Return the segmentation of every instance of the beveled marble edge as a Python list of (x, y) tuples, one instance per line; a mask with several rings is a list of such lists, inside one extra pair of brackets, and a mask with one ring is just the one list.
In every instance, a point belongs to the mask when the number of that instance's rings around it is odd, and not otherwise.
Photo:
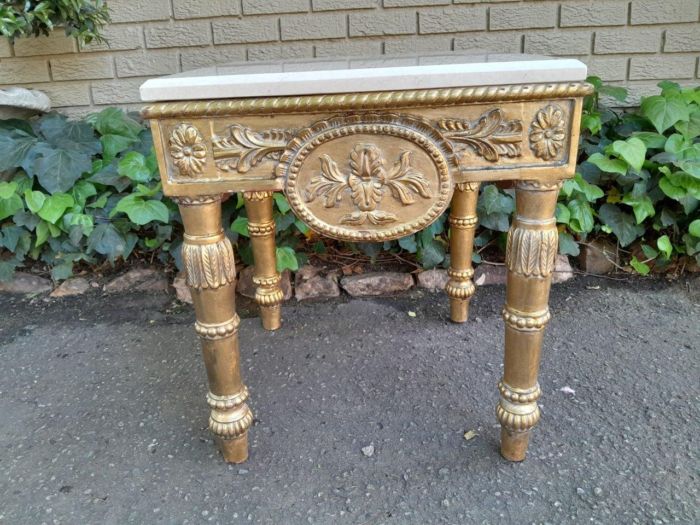
[(193, 72), (193, 77), (184, 74), (147, 80), (139, 89), (143, 101), (165, 101), (231, 99), (254, 97), (263, 97), (429, 89), (517, 84), (578, 82), (585, 80), (587, 73), (587, 66), (576, 59), (543, 59), (523, 60), (515, 60), (435, 64), (405, 65), (394, 67), (363, 67), (343, 69), (284, 71), (274, 71), (261, 73), (209, 75)]

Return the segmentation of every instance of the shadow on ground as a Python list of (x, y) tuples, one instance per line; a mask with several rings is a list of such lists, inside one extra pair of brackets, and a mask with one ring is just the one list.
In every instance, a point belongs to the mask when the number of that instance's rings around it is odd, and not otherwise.
[[(700, 335), (699, 280), (672, 284), (637, 280), (621, 283), (586, 278), (554, 287), (551, 304), (554, 316), (546, 335), (541, 377), (543, 418), (533, 437), (527, 462), (512, 465), (499, 457), (494, 409), (502, 356), (501, 287), (479, 288), (468, 325), (451, 325), (444, 296), (417, 292), (397, 297), (284, 306), (284, 329), (267, 334), (255, 318), (244, 319), (240, 330), (244, 372), (256, 420), (251, 432), (251, 458), (242, 466), (223, 464), (207, 431), (204, 373), (189, 307), (177, 306), (169, 295), (102, 297), (97, 293), (76, 299), (57, 300), (0, 298), (3, 315), (0, 324), (0, 523), (256, 523), (285, 524), (308, 523), (631, 523), (698, 522), (698, 390)], [(367, 458), (360, 449), (374, 444), (374, 454)], [(475, 431), (477, 436), (467, 442), (464, 432)]]

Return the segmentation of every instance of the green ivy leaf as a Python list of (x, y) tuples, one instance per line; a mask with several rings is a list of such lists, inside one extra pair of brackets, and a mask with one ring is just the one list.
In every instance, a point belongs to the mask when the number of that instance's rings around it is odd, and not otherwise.
[(675, 124), (675, 128), (688, 140), (692, 140), (700, 136), (700, 109), (697, 109), (691, 113), (687, 121), (680, 121)]
[(16, 194), (19, 185), (15, 182), (8, 182), (4, 181), (0, 183), (0, 199), (9, 199)]
[(138, 225), (144, 225), (153, 221), (157, 221), (167, 223), (169, 219), (169, 212), (167, 207), (163, 202), (156, 200), (144, 200), (141, 196), (132, 194), (125, 197), (120, 200), (110, 214), (110, 218), (117, 213), (122, 212), (126, 214), (132, 222)]
[(602, 95), (611, 97), (620, 102), (624, 102), (627, 98), (628, 94), (628, 90), (626, 88), (617, 86), (613, 86), (601, 84), (598, 90), (600, 93)]
[(273, 195), (273, 198), (280, 213), (285, 214), (291, 209), (285, 196), (285, 195), (279, 192), (275, 192)]
[(644, 233), (644, 228), (636, 223), (633, 216), (623, 212), (615, 205), (606, 203), (602, 205), (598, 212), (600, 217), (616, 236), (622, 247), (627, 246)]
[(555, 211), (557, 223), (565, 224), (568, 225), (571, 217), (571, 213), (569, 209), (564, 202), (558, 202), (556, 206), (556, 213)]
[(82, 153), (61, 149), (44, 149), (36, 160), (34, 164), (36, 175), (41, 186), (50, 193), (65, 192), (69, 191), (82, 174), (91, 171), (92, 165), (90, 156)]
[(82, 207), (84, 207), (86, 202), (88, 198), (97, 195), (97, 190), (93, 184), (85, 180), (79, 180), (73, 188), (71, 193), (76, 203)]
[(671, 94), (667, 96), (660, 95), (648, 97), (643, 100), (641, 106), (641, 114), (649, 119), (659, 133), (662, 133), (675, 124), (680, 121), (689, 119), (689, 109), (688, 105), (683, 99), (680, 94)]
[(580, 248), (578, 244), (574, 239), (572, 235), (566, 232), (561, 232), (559, 235), (559, 253), (564, 255), (577, 256), (580, 254)]
[(136, 139), (143, 128), (141, 124), (126, 115), (122, 109), (111, 107), (103, 110), (94, 116), (93, 120), (93, 124), (96, 130), (102, 135), (107, 135), (111, 134)]
[(299, 267), (296, 254), (293, 248), (289, 247), (276, 247), (276, 266), (278, 273), (288, 269), (292, 271), (297, 271)]
[(62, 216), (66, 210), (74, 205), (74, 200), (71, 195), (64, 193), (56, 193), (47, 197), (46, 198), (41, 208), (37, 213), (39, 217), (52, 224), (55, 224)]
[(103, 150), (103, 158), (105, 162), (109, 162), (119, 154), (127, 149), (136, 142), (136, 139), (120, 135), (108, 134), (109, 135), (104, 135), (100, 138)]
[(679, 200), (687, 195), (686, 189), (676, 186), (671, 180), (668, 176), (663, 176), (659, 181), (659, 186), (665, 195), (675, 200)]
[(416, 237), (414, 234), (407, 236), (398, 239), (398, 243), (400, 247), (410, 253), (417, 253), (418, 248), (417, 246)]
[(652, 202), (648, 195), (635, 196), (634, 194), (626, 194), (623, 198), (622, 202), (632, 207), (638, 225), (641, 223), (648, 217), (652, 217), (656, 213)]
[(24, 205), (22, 200), (20, 196), (14, 193), (12, 193), (9, 198), (4, 198), (0, 199), (0, 220), (5, 219), (24, 209)]
[(624, 176), (627, 172), (628, 165), (624, 160), (618, 159), (614, 159), (607, 157), (600, 153), (593, 153), (586, 161), (598, 167), (602, 171), (609, 173), (617, 173)]
[(641, 275), (647, 275), (650, 271), (650, 267), (646, 263), (639, 261), (636, 257), (632, 257), (630, 262), (630, 266)]
[(445, 260), (446, 254), (444, 245), (434, 238), (423, 240), (422, 245), (418, 251), (418, 258), (425, 269), (430, 269), (435, 267)]
[(637, 172), (641, 171), (645, 158), (647, 149), (643, 141), (636, 137), (632, 137), (624, 141), (618, 140), (612, 143), (611, 150), (619, 157), (623, 159)]
[(569, 226), (574, 232), (581, 233), (587, 233), (593, 230), (594, 224), (593, 210), (588, 202), (580, 199), (575, 199), (570, 201), (567, 205), (570, 212), (570, 217)]
[(33, 213), (37, 214), (46, 201), (47, 195), (42, 192), (38, 191), (26, 190), (24, 194), (26, 204), (28, 209)]
[(673, 251), (673, 247), (671, 241), (667, 235), (663, 235), (657, 239), (657, 246), (660, 251), (664, 254), (666, 259), (670, 259)]
[(21, 166), (27, 170), (26, 161), (30, 152), (38, 142), (38, 139), (34, 136), (21, 130), (15, 129), (13, 130), (0, 130), (0, 172)]
[(637, 132), (633, 134), (633, 137), (638, 139), (642, 141), (645, 145), (647, 149), (664, 149), (667, 140), (665, 136), (661, 134), (653, 132)]
[(146, 183), (151, 181), (151, 172), (146, 164), (145, 157), (140, 153), (132, 151), (125, 154), (118, 164), (118, 171), (119, 175), (124, 176), (135, 182)]
[(674, 186), (682, 188), (690, 195), (697, 199), (700, 199), (700, 178), (697, 178), (690, 174), (680, 171), (678, 172), (672, 173), (665, 178), (669, 179)]
[(49, 236), (49, 231), (48, 224), (44, 221), (42, 221), (37, 224), (35, 231), (36, 235), (36, 239), (35, 246), (38, 247), (45, 243)]
[(103, 223), (97, 225), (88, 240), (88, 246), (87, 248), (89, 252), (95, 252), (107, 256), (110, 261), (114, 261), (118, 257), (124, 255), (126, 248), (126, 241), (111, 223)]
[(584, 114), (581, 119), (581, 129), (588, 130), (591, 134), (595, 134), (599, 133), (602, 128), (602, 122), (600, 114), (596, 113), (589, 114)]
[(696, 219), (690, 223), (688, 231), (692, 236), (700, 238), (700, 219)]
[(642, 244), (641, 247), (644, 254), (646, 258), (650, 259), (654, 259), (659, 256), (657, 255), (659, 254), (657, 250), (656, 250), (652, 247), (646, 244)]
[(238, 216), (233, 222), (230, 227), (231, 231), (235, 232), (244, 237), (249, 237), (248, 228), (248, 218), (243, 216)]

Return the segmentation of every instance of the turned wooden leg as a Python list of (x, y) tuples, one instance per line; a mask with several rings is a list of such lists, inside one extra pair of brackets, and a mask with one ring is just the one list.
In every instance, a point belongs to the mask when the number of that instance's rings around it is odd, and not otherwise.
[(249, 221), (248, 228), (252, 246), (255, 267), (253, 280), (256, 285), (256, 292), (255, 299), (259, 306), (263, 327), (267, 330), (275, 330), (281, 327), (281, 306), (284, 296), (280, 286), (281, 277), (276, 268), (275, 227), (273, 216), (273, 191), (256, 191), (254, 192), (244, 192), (244, 200)]
[(196, 316), (195, 330), (200, 337), (209, 385), (207, 401), (211, 409), (209, 427), (216, 438), (226, 461), (240, 463), (246, 460), (248, 455), (247, 433), (254, 417), (246, 402), (248, 391), (241, 379), (238, 333), (239, 319), (235, 310), (235, 292), (236, 276), (233, 252), (230, 242), (225, 236), (221, 222), (221, 204), (220, 195), (207, 197), (177, 198), (185, 229), (184, 241), (182, 251), (187, 283), (191, 290)]
[(537, 402), (541, 392), (537, 379), (544, 328), (550, 318), (548, 305), (551, 277), (554, 267), (558, 241), (558, 234), (554, 216), (559, 187), (559, 183), (543, 183), (524, 181), (516, 184), (516, 216), (508, 235), (506, 261), (508, 271), (507, 280), (506, 303), (503, 313), (505, 324), (505, 351), (503, 380), (499, 383), (500, 399), (496, 409), (497, 418), (501, 425), (501, 453), (507, 460), (520, 461), (525, 459), (530, 431), (540, 419), (540, 411)]
[(472, 258), (474, 235), (478, 219), (476, 213), (479, 185), (478, 181), (470, 183), (460, 183), (456, 185), (452, 200), (449, 219), (450, 227), (450, 267), (448, 271), (449, 279), (445, 289), (450, 299), (451, 321), (458, 323), (465, 323), (468, 318), (469, 299), (475, 293), (475, 288), (471, 279), (473, 275)]

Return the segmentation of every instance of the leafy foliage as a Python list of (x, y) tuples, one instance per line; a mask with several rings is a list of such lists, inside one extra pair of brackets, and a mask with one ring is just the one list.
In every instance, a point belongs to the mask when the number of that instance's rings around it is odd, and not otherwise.
[(12, 41), (19, 36), (32, 36), (47, 35), (57, 26), (63, 26), (67, 35), (75, 38), (80, 42), (84, 44), (95, 40), (99, 42), (104, 40), (100, 32), (103, 27), (109, 20), (108, 8), (103, 0), (19, 0), (0, 2), (0, 33)]
[[(0, 121), (0, 245), (4, 249), (0, 264), (0, 279), (9, 277), (14, 269), (29, 260), (38, 260), (51, 267), (54, 280), (69, 277), (76, 262), (95, 264), (136, 255), (179, 263), (180, 219), (175, 205), (163, 197), (150, 133), (144, 124), (113, 107), (78, 122), (54, 113), (32, 121), (12, 120)], [(597, 92), (585, 100), (578, 171), (574, 178), (563, 183), (555, 213), (560, 231), (559, 252), (574, 256), (579, 254), (579, 245), (594, 236), (611, 236), (628, 255), (630, 266), (643, 275), (664, 268), (680, 256), (700, 258), (700, 89), (683, 89), (673, 83), (661, 82), (661, 93), (643, 100), (640, 110), (625, 113), (609, 110), (600, 104), (600, 95), (625, 99), (626, 90), (605, 86), (596, 78), (590, 78)], [(308, 254), (326, 252), (328, 245), (293, 215), (283, 194), (274, 194), (278, 270), (295, 270), (307, 262)], [(425, 269), (449, 265), (448, 233), (444, 215), (422, 232), (382, 244), (345, 244), (347, 250), (374, 258), (383, 252), (412, 253)], [(503, 190), (492, 184), (484, 184), (478, 202), (480, 229), (475, 239), (475, 262), (487, 245), (503, 249), (515, 204), (513, 190)], [(237, 194), (223, 203), (224, 223), (242, 261), (253, 264), (247, 229), (248, 222), (242, 196)]]

